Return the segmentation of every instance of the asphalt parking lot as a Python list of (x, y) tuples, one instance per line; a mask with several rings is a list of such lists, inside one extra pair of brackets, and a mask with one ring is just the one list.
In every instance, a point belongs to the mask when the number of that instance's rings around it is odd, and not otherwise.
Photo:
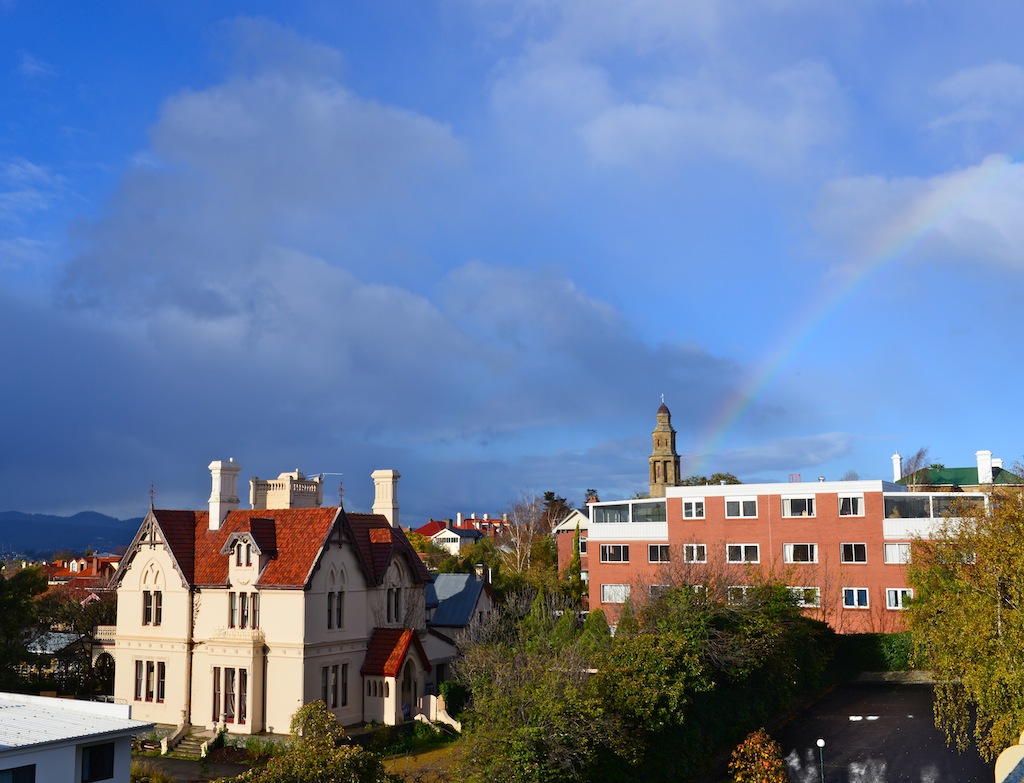
[(783, 745), (792, 783), (822, 783), (822, 772), (816, 740), (825, 739), (823, 754), (824, 783), (993, 783), (995, 765), (984, 763), (973, 748), (962, 754), (946, 747), (942, 734), (934, 725), (931, 709), (932, 688), (924, 684), (854, 683), (840, 687), (782, 726), (770, 733)]

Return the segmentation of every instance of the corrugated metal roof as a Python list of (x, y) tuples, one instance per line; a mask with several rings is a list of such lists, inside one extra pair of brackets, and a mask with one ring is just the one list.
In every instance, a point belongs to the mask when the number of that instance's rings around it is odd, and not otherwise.
[(0, 751), (25, 748), (29, 746), (87, 738), (102, 738), (106, 736), (141, 733), (152, 728), (154, 724), (128, 718), (130, 707), (122, 705), (0, 693)]

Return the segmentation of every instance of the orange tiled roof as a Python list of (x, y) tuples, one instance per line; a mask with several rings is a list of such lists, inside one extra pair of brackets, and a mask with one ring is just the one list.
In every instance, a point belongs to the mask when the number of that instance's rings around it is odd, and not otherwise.
[(404, 535), (393, 528), (383, 516), (371, 514), (348, 514), (338, 508), (231, 510), (219, 530), (211, 531), (208, 526), (209, 512), (154, 510), (153, 514), (187, 583), (204, 586), (225, 585), (228, 579), (230, 553), (224, 549), (230, 537), (250, 533), (259, 548), (269, 559), (255, 584), (265, 587), (305, 587), (333, 530), (340, 526), (347, 534), (341, 538), (351, 542), (369, 583), (375, 586), (382, 583), (387, 568), (396, 554), (405, 557), (419, 582), (425, 583), (433, 580)]
[(368, 643), (363, 665), (360, 671), (362, 675), (374, 676), (397, 677), (411, 647), (413, 647), (426, 671), (431, 671), (431, 666), (417, 634), (413, 630), (404, 628), (391, 629), (378, 627), (374, 630)]

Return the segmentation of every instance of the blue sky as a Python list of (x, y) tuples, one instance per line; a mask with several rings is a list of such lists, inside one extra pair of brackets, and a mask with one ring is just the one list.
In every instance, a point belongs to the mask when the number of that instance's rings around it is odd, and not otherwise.
[(927, 446), (932, 460), (967, 467), (982, 448), (1012, 464), (1021, 457), (1021, 426), (1012, 412), (1021, 372), (1016, 341), (1024, 276), (1024, 67), (1019, 42), (1024, 6), (1011, 2), (900, 1), (524, 0), (34, 3), (0, 0), (0, 509), (62, 513), (93, 509), (127, 517), (145, 512), (152, 484), (159, 507), (202, 507), (209, 494), (208, 462), (234, 456), (247, 478), (291, 471), (343, 473), (346, 507), (362, 511), (372, 504), (371, 470), (398, 468), (403, 521), (506, 510), (522, 493), (554, 490), (578, 504), (589, 486), (607, 500), (645, 490), (651, 428), (662, 393), (672, 411), (685, 473), (733, 472), (746, 481), (891, 476), (890, 455)]

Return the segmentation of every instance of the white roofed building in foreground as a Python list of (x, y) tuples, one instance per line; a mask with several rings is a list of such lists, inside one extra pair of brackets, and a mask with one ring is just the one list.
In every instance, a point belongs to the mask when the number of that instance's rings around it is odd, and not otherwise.
[(98, 703), (0, 692), (0, 783), (45, 783), (60, 781), (91, 783), (111, 781), (126, 783), (130, 780), (131, 736), (150, 731), (154, 724), (131, 719), (131, 705)]

